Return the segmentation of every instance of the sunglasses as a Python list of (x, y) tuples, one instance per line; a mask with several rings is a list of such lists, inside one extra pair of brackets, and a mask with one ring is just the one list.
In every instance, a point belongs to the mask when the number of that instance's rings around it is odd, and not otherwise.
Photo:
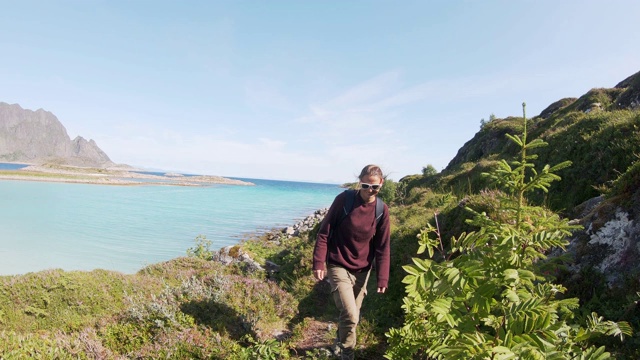
[(379, 190), (382, 185), (380, 184), (375, 184), (361, 183), (361, 188), (363, 189), (367, 189), (371, 188), (373, 190)]

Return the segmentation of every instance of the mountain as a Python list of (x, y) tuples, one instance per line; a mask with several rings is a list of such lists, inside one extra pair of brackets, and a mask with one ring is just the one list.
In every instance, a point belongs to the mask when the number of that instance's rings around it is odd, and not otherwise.
[[(549, 192), (537, 194), (535, 199), (539, 202), (544, 202), (554, 210), (566, 213), (583, 202), (598, 196), (628, 169), (640, 157), (640, 71), (622, 81), (612, 88), (595, 88), (578, 98), (565, 98), (552, 103), (537, 116), (527, 117), (527, 136), (529, 141), (540, 138), (550, 146), (535, 149), (536, 163), (554, 165), (569, 159), (573, 165), (560, 173), (562, 181), (554, 183)], [(403, 179), (409, 187), (425, 186), (452, 191), (456, 194), (476, 193), (490, 185), (481, 174), (495, 168), (500, 159), (511, 161), (517, 155), (518, 149), (507, 137), (521, 135), (523, 128), (523, 116), (512, 116), (501, 119), (497, 118), (483, 124), (474, 137), (464, 144), (442, 172), (431, 176), (412, 175)]]
[(93, 140), (87, 140), (80, 136), (71, 140), (65, 128), (55, 115), (50, 112), (40, 109), (35, 111), (24, 109), (19, 105), (0, 102), (0, 161), (23, 162), (37, 164), (51, 162), (84, 167), (99, 167), (104, 168), (114, 165), (105, 152), (101, 150)]

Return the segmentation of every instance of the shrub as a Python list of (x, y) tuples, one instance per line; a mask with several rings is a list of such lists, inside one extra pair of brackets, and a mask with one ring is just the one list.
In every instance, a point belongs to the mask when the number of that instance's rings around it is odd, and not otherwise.
[(378, 195), (385, 203), (390, 204), (394, 202), (396, 198), (397, 194), (397, 188), (398, 184), (390, 179), (385, 179), (384, 184), (380, 189)]
[(248, 344), (248, 346), (241, 349), (238, 354), (239, 359), (246, 360), (260, 359), (261, 360), (273, 360), (288, 359), (289, 355), (286, 348), (278, 341), (274, 339), (269, 339), (261, 341), (257, 341), (249, 336), (245, 336), (245, 340)]
[(205, 260), (212, 260), (214, 252), (211, 249), (212, 241), (207, 239), (205, 235), (198, 235), (195, 239), (196, 247), (187, 249), (187, 257), (194, 257), (199, 258)]

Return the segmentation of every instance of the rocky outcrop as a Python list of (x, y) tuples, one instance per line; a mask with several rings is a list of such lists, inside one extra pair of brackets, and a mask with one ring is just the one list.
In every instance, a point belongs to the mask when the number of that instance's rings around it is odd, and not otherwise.
[[(263, 266), (252, 258), (238, 245), (231, 245), (220, 249), (212, 254), (212, 260), (227, 265), (236, 264), (240, 265), (251, 273), (267, 271), (266, 272), (271, 274), (279, 271), (280, 265), (267, 260)], [(279, 230), (273, 230), (265, 235), (265, 239), (270, 242), (273, 242), (279, 245), (281, 241), (289, 238), (307, 233), (323, 220), (328, 211), (327, 207), (316, 211), (312, 214), (299, 221), (292, 226), (288, 226)]]
[(546, 108), (540, 113), (539, 117), (542, 119), (546, 119), (550, 117), (551, 115), (559, 110), (563, 109), (572, 104), (578, 99), (576, 98), (564, 98), (562, 99), (557, 101), (553, 103)]
[(322, 221), (328, 211), (328, 207), (323, 209), (317, 210), (313, 214), (308, 216), (304, 219), (291, 226), (286, 227), (282, 229), (279, 233), (277, 232), (268, 234), (269, 240), (276, 241), (281, 237), (290, 238), (294, 236), (298, 236), (303, 233), (310, 231), (314, 226)]
[(514, 121), (515, 117), (509, 117), (504, 119), (496, 119), (489, 122), (487, 126), (483, 126), (475, 135), (472, 139), (466, 142), (458, 151), (455, 157), (450, 161), (445, 170), (449, 170), (465, 163), (473, 162), (477, 162), (492, 155), (500, 152), (507, 148), (511, 142), (506, 136), (506, 134), (513, 135), (518, 135), (514, 127), (507, 125)]
[(624, 108), (635, 109), (640, 108), (640, 72), (639, 72), (627, 78), (619, 83), (615, 87), (620, 89), (624, 89), (624, 91), (616, 100), (616, 105), (620, 108)]
[(35, 111), (24, 109), (19, 105), (0, 102), (0, 161), (22, 162), (39, 164), (48, 162), (85, 167), (107, 167), (115, 165), (93, 140), (88, 141), (79, 136), (71, 140), (65, 128), (55, 115), (50, 112), (40, 109)]
[[(623, 205), (612, 199), (599, 196), (588, 201), (577, 208), (579, 218), (572, 222), (584, 226), (581, 230), (575, 231), (569, 239), (569, 245), (567, 249), (573, 260), (568, 268), (575, 278), (584, 270), (595, 270), (601, 274), (609, 287), (624, 287), (629, 277), (640, 274), (640, 215), (635, 206)], [(640, 190), (631, 197), (639, 198)]]

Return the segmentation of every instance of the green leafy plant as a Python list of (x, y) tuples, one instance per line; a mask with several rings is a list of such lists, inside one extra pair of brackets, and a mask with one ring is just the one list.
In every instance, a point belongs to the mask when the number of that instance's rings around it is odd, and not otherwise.
[(239, 353), (240, 359), (253, 360), (276, 360), (289, 358), (287, 351), (280, 342), (274, 339), (269, 339), (262, 341), (258, 341), (247, 335), (243, 339), (248, 342), (249, 346), (242, 348)]
[(199, 258), (205, 260), (211, 260), (213, 257), (213, 252), (211, 249), (212, 241), (207, 239), (205, 235), (198, 235), (194, 241), (196, 245), (192, 248), (187, 249), (187, 256)]
[(473, 216), (467, 222), (478, 230), (454, 236), (448, 244), (443, 241), (437, 219), (420, 232), (418, 254), (428, 253), (429, 258), (413, 258), (413, 264), (402, 267), (408, 274), (403, 281), (406, 287), (403, 309), (405, 313), (404, 327), (390, 329), (386, 334), (390, 345), (385, 356), (389, 359), (425, 358), (430, 359), (605, 359), (611, 356), (604, 348), (591, 345), (587, 341), (596, 335), (613, 335), (621, 338), (633, 332), (627, 323), (606, 321), (594, 313), (589, 316), (585, 326), (575, 325), (573, 311), (579, 307), (578, 299), (561, 297), (565, 287), (553, 283), (542, 275), (538, 266), (552, 248), (563, 248), (567, 243), (565, 238), (575, 226), (544, 208), (527, 205), (526, 195), (536, 190), (547, 191), (551, 183), (561, 179), (554, 173), (571, 165), (566, 161), (554, 166), (546, 165), (538, 172), (531, 161), (537, 158), (527, 151), (547, 145), (539, 138), (527, 144), (526, 115), (523, 103), (524, 125), (522, 136), (506, 136), (520, 148), (519, 159), (513, 162), (501, 161), (497, 169), (487, 174), (504, 192), (500, 192), (499, 204), (494, 213), (489, 214), (466, 208)]

